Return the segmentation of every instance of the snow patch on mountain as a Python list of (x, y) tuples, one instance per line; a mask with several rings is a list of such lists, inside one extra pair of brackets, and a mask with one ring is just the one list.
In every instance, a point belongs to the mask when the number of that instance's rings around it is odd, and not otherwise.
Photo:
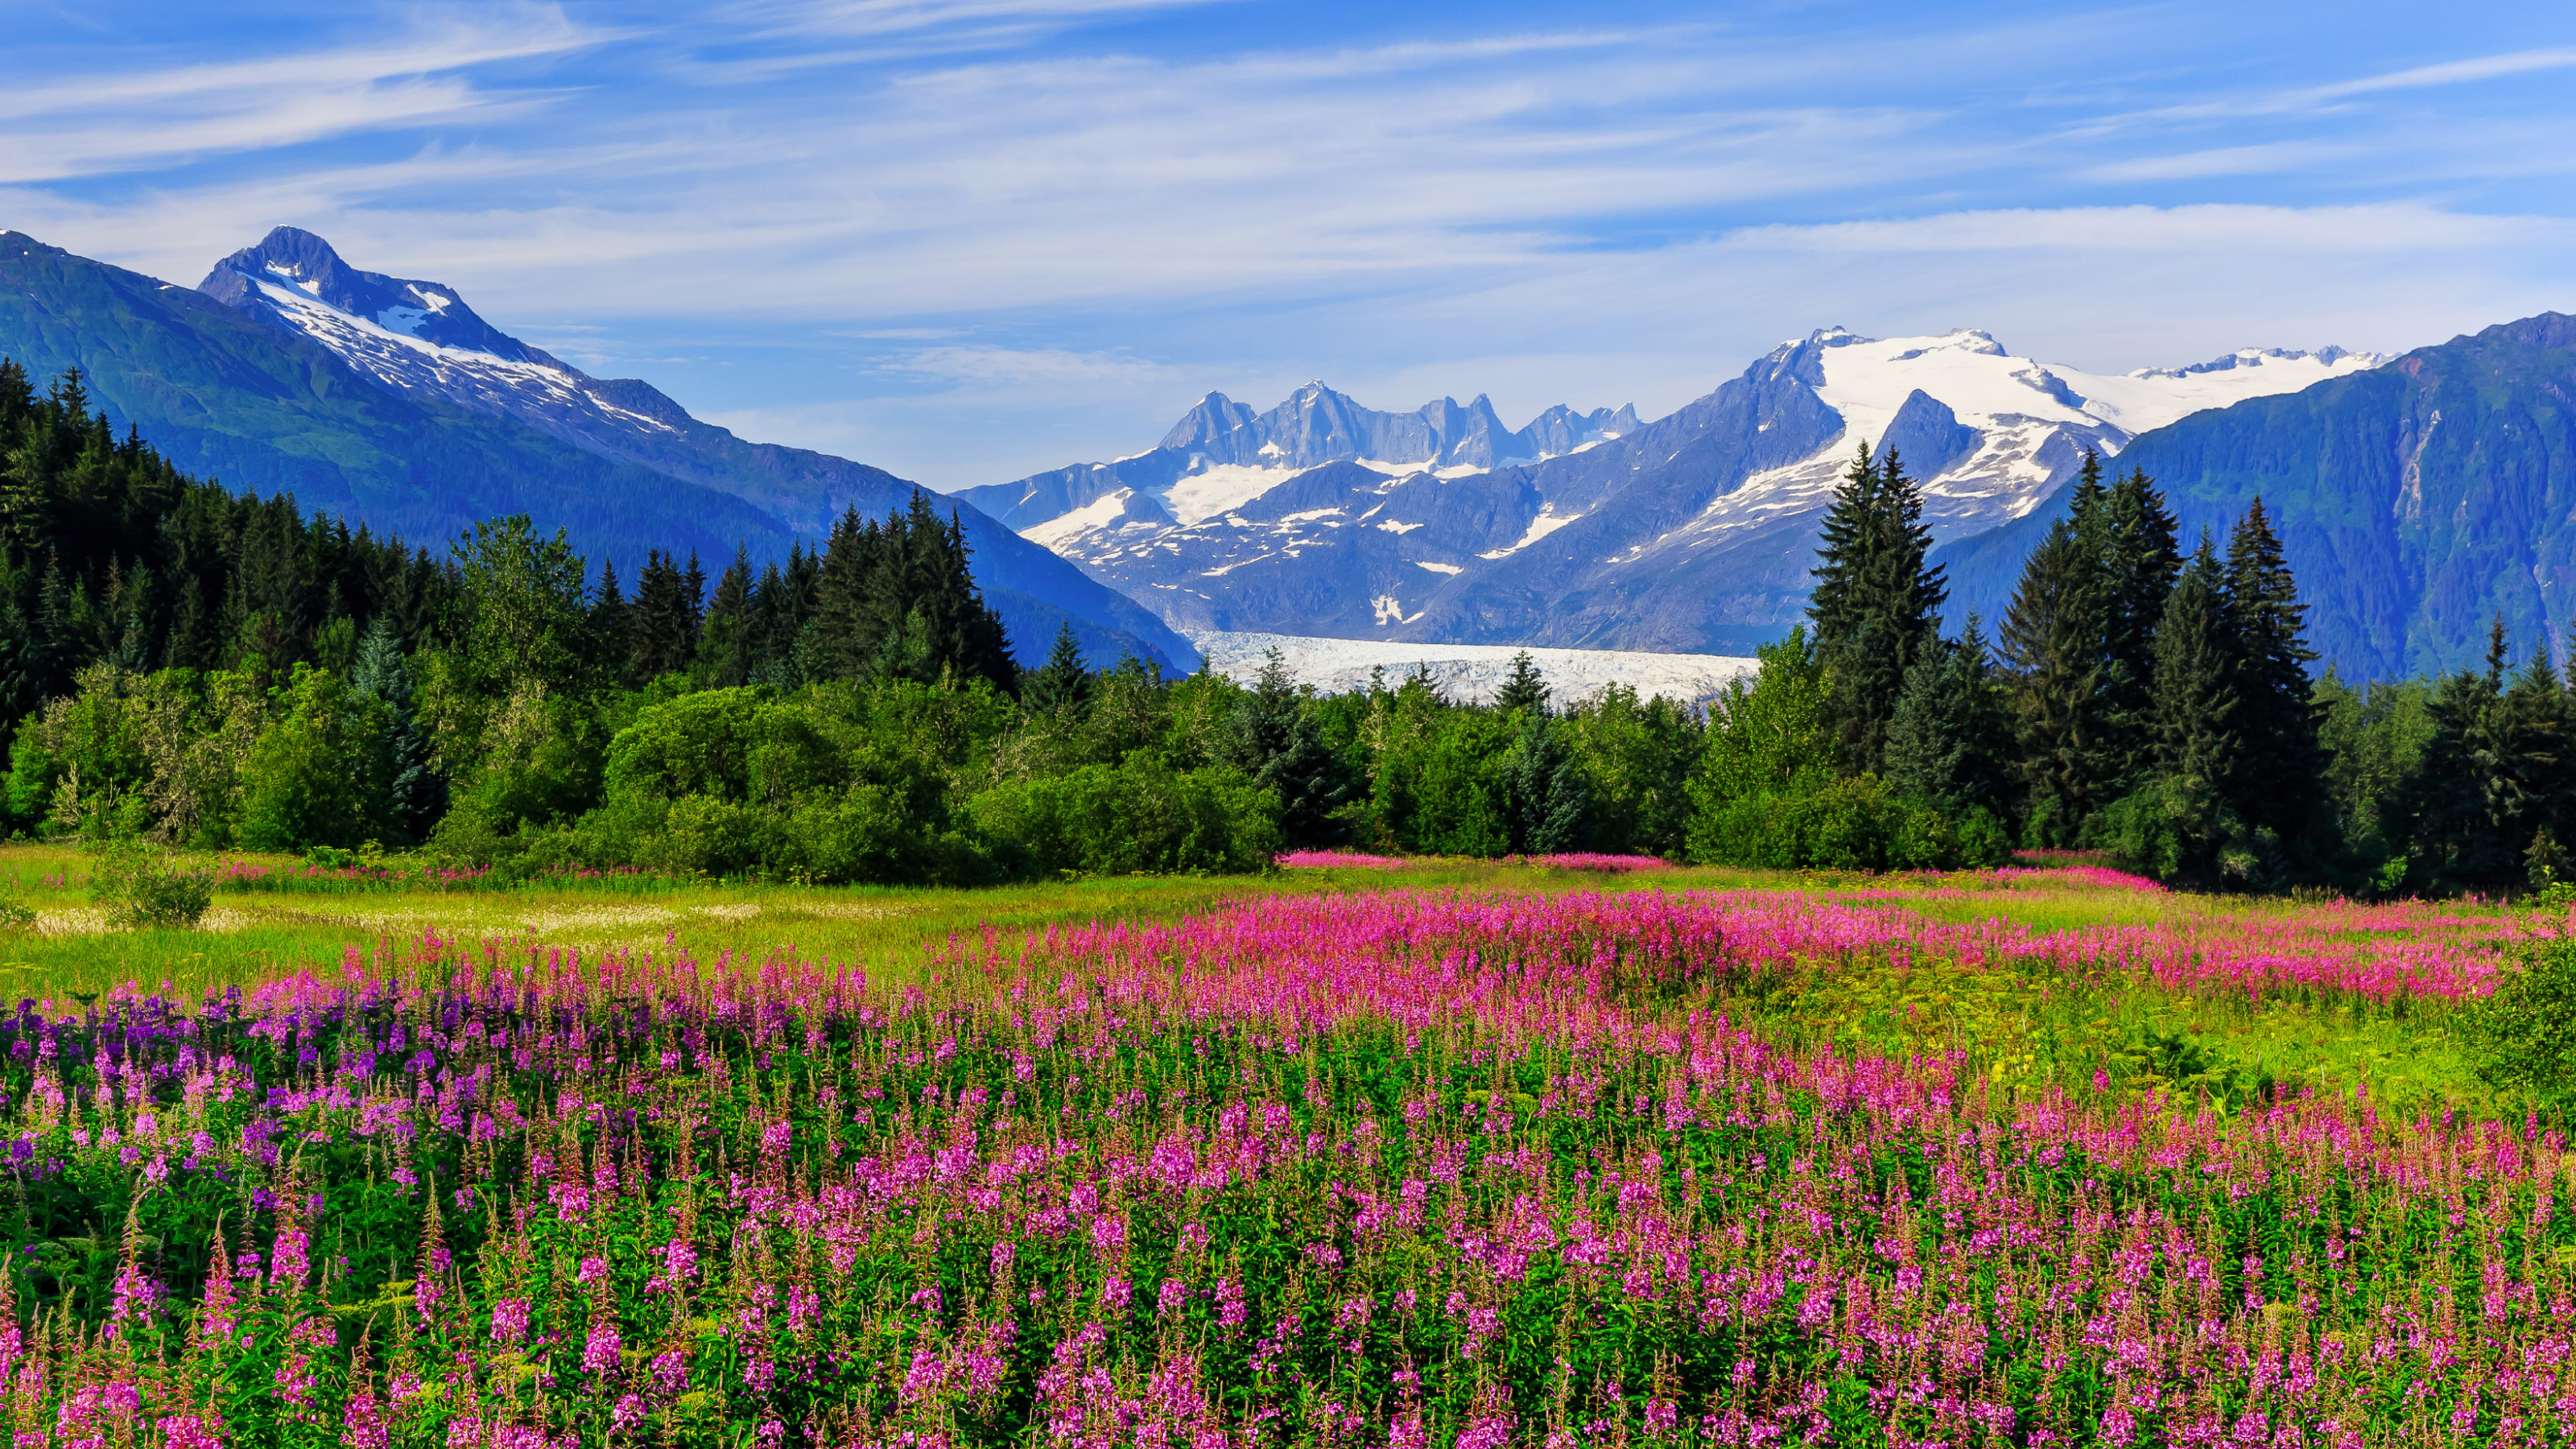
[(1203, 465), (1181, 477), (1163, 491), (1160, 500), (1180, 524), (1189, 525), (1233, 511), (1303, 470), (1281, 466), (1269, 467), (1234, 464)]

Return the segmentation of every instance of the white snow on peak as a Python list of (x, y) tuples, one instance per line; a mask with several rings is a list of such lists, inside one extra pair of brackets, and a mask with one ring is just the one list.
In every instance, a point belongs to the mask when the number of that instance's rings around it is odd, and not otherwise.
[(2247, 348), (2215, 363), (2175, 369), (2142, 369), (2119, 376), (2068, 375), (2074, 386), (2088, 398), (2092, 410), (2134, 435), (2172, 422), (2194, 412), (2226, 406), (2253, 398), (2295, 392), (2324, 381), (2370, 370), (2391, 361), (2389, 355), (2328, 348), (2316, 353)]
[[(318, 298), (314, 289), (281, 264), (269, 263), (266, 275), (241, 274), (282, 320), (343, 358), (349, 365), (398, 390), (416, 389), (436, 392), (455, 401), (549, 425), (546, 419), (584, 413), (633, 432), (677, 433), (672, 424), (609, 404), (589, 391), (585, 378), (560, 366), (503, 358), (482, 350), (444, 346), (416, 334), (430, 310), (393, 306), (374, 318), (352, 315)], [(440, 305), (452, 305), (454, 299), (414, 289), (425, 303), (437, 295)]]
[(1180, 524), (1185, 526), (1220, 516), (1249, 503), (1302, 470), (1286, 467), (1259, 467), (1237, 464), (1208, 465), (1177, 480), (1167, 489), (1163, 501)]
[(1463, 572), (1463, 566), (1436, 562), (1415, 560), (1416, 566), (1429, 571), (1445, 575), (1455, 575)]
[(269, 262), (265, 268), (268, 273), (295, 288), (309, 298), (318, 298), (318, 282), (304, 280), (298, 267), (279, 262)]
[(2106, 425), (2127, 438), (2195, 412), (2260, 396), (2288, 392), (2380, 365), (2385, 356), (2329, 349), (2316, 354), (2246, 349), (2225, 362), (2186, 369), (2144, 369), (2123, 375), (2102, 375), (2013, 355), (1982, 330), (1960, 330), (1938, 337), (1850, 340), (1821, 353), (1820, 364), (1826, 381), (1817, 394), (1844, 417), (1849, 430), (1833, 449), (1846, 454), (1853, 439), (1880, 440), (1906, 397), (1918, 389), (1949, 407), (1962, 423), (1987, 431), (2032, 420), (2080, 427)]
[(1058, 549), (1078, 537), (1113, 524), (1124, 516), (1132, 491), (1122, 488), (1108, 493), (1088, 504), (1022, 530), (1022, 536), (1051, 550)]

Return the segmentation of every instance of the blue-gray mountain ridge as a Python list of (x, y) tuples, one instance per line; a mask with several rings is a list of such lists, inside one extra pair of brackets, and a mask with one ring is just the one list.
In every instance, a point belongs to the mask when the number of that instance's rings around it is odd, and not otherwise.
[[(355, 270), (316, 235), (278, 227), (258, 244), (223, 259), (195, 291), (74, 255), (14, 232), (0, 233), (0, 350), (41, 379), (76, 366), (118, 426), (132, 425), (183, 470), (252, 492), (292, 492), (302, 505), (397, 533), (434, 551), (476, 520), (523, 511), (544, 528), (563, 527), (593, 558), (613, 557), (630, 576), (649, 547), (698, 552), (713, 571), (743, 545), (758, 562), (819, 541), (845, 508), (880, 517), (905, 505), (914, 486), (872, 467), (810, 451), (750, 443), (695, 418), (645, 382), (595, 379), (489, 325), (449, 286)], [(1061, 623), (1073, 624), (1088, 653), (1105, 661), (1131, 652), (1176, 670), (1195, 667), (1196, 651), (1151, 613), (970, 507), (961, 509), (977, 576), (1024, 661), (1035, 663)]]

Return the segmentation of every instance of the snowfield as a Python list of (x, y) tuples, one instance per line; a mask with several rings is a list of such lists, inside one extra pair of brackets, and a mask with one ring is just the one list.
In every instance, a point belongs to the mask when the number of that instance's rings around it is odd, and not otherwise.
[[(1440, 689), (1450, 698), (1480, 703), (1488, 701), (1510, 673), (1510, 660), (1521, 650), (1515, 646), (1417, 643), (1329, 638), (1242, 631), (1183, 631), (1215, 670), (1247, 684), (1261, 672), (1268, 650), (1276, 648), (1298, 679), (1330, 694), (1366, 688), (1373, 669), (1382, 668), (1391, 687), (1419, 665), (1427, 666)], [(1730, 680), (1757, 667), (1755, 659), (1720, 655), (1552, 648), (1527, 649), (1561, 703), (1594, 695), (1614, 683), (1628, 686), (1643, 698), (1660, 694), (1695, 703), (1714, 697)]]

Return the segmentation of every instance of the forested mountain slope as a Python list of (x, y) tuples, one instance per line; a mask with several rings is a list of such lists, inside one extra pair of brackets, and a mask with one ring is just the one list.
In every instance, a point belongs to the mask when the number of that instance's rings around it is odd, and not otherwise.
[[(2258, 495), (2272, 517), (2308, 604), (2310, 638), (2326, 661), (2350, 679), (2372, 679), (2461, 668), (2477, 660), (2497, 615), (2518, 640), (2550, 639), (2562, 658), (2576, 605), (2576, 317), (2550, 312), (2418, 349), (2381, 368), (2193, 415), (2137, 437), (2119, 459), (2159, 480), (2189, 542), (2204, 526), (2220, 532)], [(2021, 519), (1950, 545), (1937, 556), (1950, 570), (1952, 613), (1999, 617), (2030, 547), (2068, 507), (2063, 490)]]
[[(700, 554), (711, 570), (743, 547), (754, 561), (783, 560), (799, 539), (816, 547), (841, 509), (876, 518), (904, 507), (914, 487), (880, 471), (812, 454), (832, 486), (796, 473), (792, 450), (760, 448), (688, 418), (666, 399), (668, 446), (610, 449), (575, 429), (543, 428), (522, 415), (433, 388), (394, 385), (357, 355), (216, 297), (86, 259), (14, 232), (0, 233), (0, 350), (40, 383), (77, 367), (92, 399), (123, 427), (135, 428), (182, 472), (262, 494), (291, 493), (300, 504), (438, 548), (478, 520), (525, 512), (545, 531), (561, 526), (591, 556), (616, 560), (631, 578), (651, 549)], [(1104, 658), (1132, 652), (1172, 668), (1192, 667), (1196, 654), (1152, 614), (969, 507), (959, 510), (979, 581), (1023, 655), (1040, 656), (1060, 623), (1072, 623), (1087, 650)], [(604, 393), (646, 407), (643, 385), (583, 379)]]

